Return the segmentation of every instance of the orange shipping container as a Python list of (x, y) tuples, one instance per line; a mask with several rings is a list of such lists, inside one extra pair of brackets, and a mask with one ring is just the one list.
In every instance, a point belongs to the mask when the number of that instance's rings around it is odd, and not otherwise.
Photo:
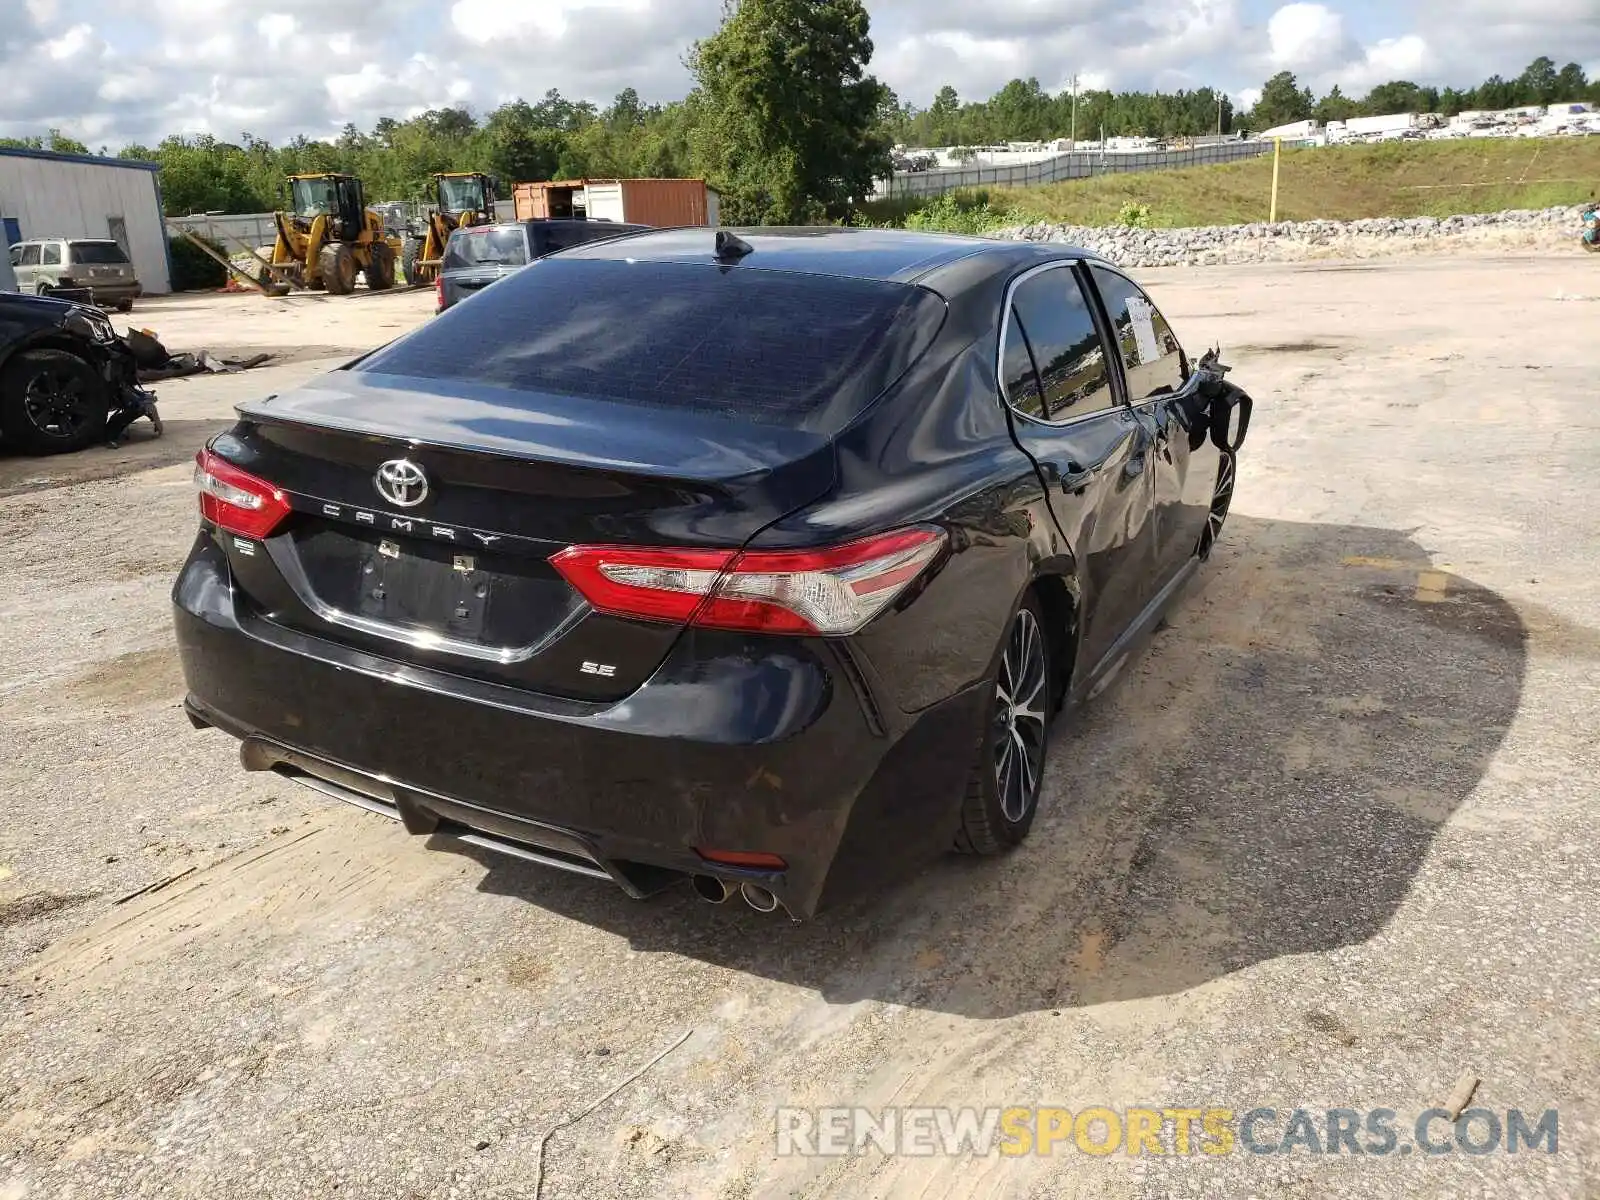
[(513, 195), (517, 219), (563, 219), (582, 218), (667, 227), (718, 225), (717, 194), (706, 186), (704, 179), (597, 179), (515, 184)]

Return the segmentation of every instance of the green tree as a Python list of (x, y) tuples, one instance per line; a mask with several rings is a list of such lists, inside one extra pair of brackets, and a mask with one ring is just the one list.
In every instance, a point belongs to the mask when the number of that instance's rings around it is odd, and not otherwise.
[(1257, 132), (1311, 118), (1313, 103), (1309, 90), (1302, 90), (1293, 72), (1284, 71), (1275, 75), (1263, 85), (1261, 96), (1254, 107), (1249, 119), (1250, 127)]
[(1540, 56), (1530, 63), (1516, 82), (1519, 103), (1526, 105), (1547, 105), (1557, 98), (1559, 78), (1554, 61), (1549, 56)]
[(927, 136), (920, 140), (929, 145), (944, 146), (952, 144), (958, 131), (957, 123), (961, 106), (958, 94), (952, 86), (946, 84), (937, 91), (927, 115)]
[(486, 124), (487, 156), (490, 170), (506, 182), (541, 181), (555, 178), (568, 137), (563, 131), (548, 124), (548, 112), (543, 114), (521, 99), (501, 106), (490, 115)]
[(889, 141), (877, 126), (884, 86), (865, 72), (872, 53), (868, 15), (860, 0), (729, 0), (721, 30), (693, 47), (688, 60), (699, 86), (694, 134), (695, 158), (722, 193), (723, 211), (730, 223), (787, 223), (846, 215), (852, 201), (870, 195), (874, 179), (889, 171)]
[(1331, 121), (1344, 121), (1361, 113), (1361, 106), (1355, 101), (1345, 96), (1338, 85), (1334, 85), (1326, 96), (1317, 103), (1313, 114), (1315, 118), (1325, 124)]
[(1567, 102), (1583, 100), (1590, 86), (1584, 70), (1578, 63), (1572, 62), (1563, 67), (1557, 75), (1552, 102)]
[(1437, 106), (1437, 93), (1433, 94), (1432, 105), (1419, 86), (1409, 81), (1392, 81), (1374, 87), (1368, 94), (1361, 106), (1366, 114), (1376, 116), (1414, 112), (1430, 111)]

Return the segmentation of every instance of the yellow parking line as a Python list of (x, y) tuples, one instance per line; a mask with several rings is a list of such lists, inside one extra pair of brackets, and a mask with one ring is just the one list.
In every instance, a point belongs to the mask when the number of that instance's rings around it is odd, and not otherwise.
[(1438, 570), (1426, 570), (1418, 573), (1415, 599), (1420, 602), (1429, 603), (1444, 602), (1451, 577), (1447, 572)]

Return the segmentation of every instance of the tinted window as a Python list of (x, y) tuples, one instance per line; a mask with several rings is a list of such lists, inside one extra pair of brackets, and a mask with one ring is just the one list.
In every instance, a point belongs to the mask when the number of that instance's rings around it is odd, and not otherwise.
[(1066, 267), (1044, 271), (1025, 280), (1013, 293), (1013, 309), (1020, 319), (1042, 381), (1046, 416), (1052, 420), (1067, 419), (1106, 408), (1114, 402), (1099, 334), (1074, 273)]
[(19, 245), (14, 245), (9, 248), (9, 261), (14, 266), (19, 264), (22, 258), (23, 248)]
[(897, 283), (749, 268), (558, 257), (543, 259), (495, 284), (467, 309), (453, 310), (360, 363), (358, 370), (599, 399), (631, 405), (714, 413), (760, 423), (819, 429), (839, 428), (895, 380), (928, 345), (943, 319), (944, 302), (923, 289)]
[(61, 261), (61, 249), (58, 244), (50, 243), (43, 246), (41, 265), (59, 265)]
[(522, 266), (528, 261), (525, 239), (520, 226), (504, 227), (483, 227), (455, 232), (448, 240), (442, 266), (444, 270), (460, 269), (481, 266)]
[(1002, 375), (1006, 396), (1013, 407), (1030, 416), (1043, 417), (1043, 403), (1036, 372), (1026, 334), (1014, 307), (1009, 315), (1002, 362)]
[(1135, 403), (1152, 396), (1172, 392), (1182, 387), (1184, 380), (1182, 354), (1177, 341), (1164, 319), (1142, 290), (1122, 276), (1095, 266), (1092, 272), (1113, 326), (1127, 377), (1129, 400)]
[(30, 266), (38, 265), (40, 261), (40, 249), (38, 244), (25, 246), (22, 250), (22, 254), (19, 265)]
[(113, 241), (70, 242), (71, 259), (74, 263), (89, 264), (126, 264), (128, 260), (121, 247)]

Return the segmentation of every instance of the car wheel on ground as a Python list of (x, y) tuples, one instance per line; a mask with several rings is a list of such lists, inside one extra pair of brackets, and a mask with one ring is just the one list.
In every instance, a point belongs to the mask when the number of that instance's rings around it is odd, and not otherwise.
[(132, 311), (134, 304), (133, 299), (123, 299), (116, 304), (116, 310), (120, 313), (127, 313)]
[(35, 349), (16, 354), (0, 372), (0, 432), (24, 453), (41, 454), (72, 452), (97, 442), (105, 431), (108, 414), (104, 382), (91, 364), (71, 352), (52, 349)]
[(328, 293), (339, 295), (347, 294), (354, 290), (357, 263), (349, 246), (341, 244), (322, 248), (319, 259), (324, 287)]
[(379, 242), (371, 247), (369, 262), (364, 274), (368, 289), (376, 291), (389, 289), (395, 284), (395, 257), (389, 244)]
[(401, 259), (401, 266), (404, 277), (404, 281), (407, 286), (415, 286), (419, 284), (416, 265), (420, 256), (421, 244), (416, 238), (410, 238), (403, 243)]
[(997, 854), (1021, 842), (1028, 834), (1036, 812), (1047, 748), (1051, 709), (1051, 663), (1045, 616), (1034, 592), (1028, 592), (1012, 618), (990, 675), (991, 703), (986, 710), (977, 753), (962, 810), (962, 823), (956, 842), (958, 852), (984, 855)]

